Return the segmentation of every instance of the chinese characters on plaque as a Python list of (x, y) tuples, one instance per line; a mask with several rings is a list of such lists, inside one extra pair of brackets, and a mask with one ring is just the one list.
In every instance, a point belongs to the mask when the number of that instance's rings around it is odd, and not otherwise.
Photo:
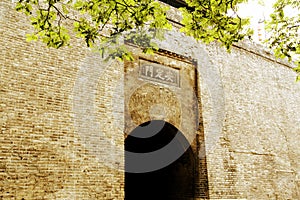
[(179, 70), (166, 66), (154, 63), (144, 62), (140, 64), (140, 67), (139, 76), (144, 79), (145, 79), (166, 84), (175, 86), (179, 87), (180, 86), (179, 81)]

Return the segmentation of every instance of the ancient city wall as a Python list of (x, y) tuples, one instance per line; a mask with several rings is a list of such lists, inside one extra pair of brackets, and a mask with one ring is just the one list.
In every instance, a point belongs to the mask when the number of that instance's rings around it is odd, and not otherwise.
[[(80, 43), (76, 43), (73, 47), (60, 50), (49, 49), (38, 43), (27, 43), (24, 39), (25, 33), (29, 30), (28, 21), (20, 14), (13, 10), (13, 5), (10, 0), (0, 1), (1, 13), (0, 41), (1, 45), (0, 112), (1, 133), (0, 138), (0, 199), (122, 199), (124, 195), (123, 152), (124, 145), (123, 126), (124, 117), (123, 110), (123, 94), (121, 88), (118, 92), (115, 85), (122, 83), (123, 73), (123, 66), (114, 64), (99, 67), (99, 58), (96, 57)], [(116, 112), (112, 107), (112, 103), (118, 108)], [(115, 152), (111, 144), (119, 150)], [(114, 95), (114, 102), (111, 101)]]
[[(218, 66), (221, 83), (220, 87), (223, 92), (223, 101), (219, 101), (224, 107), (218, 111), (223, 114), (222, 135), (215, 148), (208, 156), (209, 180), (214, 183), (211, 187), (211, 197), (219, 198), (223, 196), (251, 199), (299, 199), (299, 135), (300, 131), (299, 122), (299, 113), (300, 107), (298, 102), (300, 97), (299, 84), (295, 82), (295, 74), (285, 62), (278, 62), (260, 47), (250, 44), (242, 44), (233, 48), (230, 55), (216, 46), (206, 47), (212, 64)], [(204, 114), (206, 109), (202, 108)], [(207, 104), (203, 103), (203, 108)], [(210, 137), (207, 133), (205, 137)]]
[[(202, 175), (207, 173), (208, 195), (210, 199), (299, 199), (299, 169), (300, 151), (299, 147), (300, 119), (300, 84), (295, 82), (295, 74), (285, 62), (277, 61), (259, 47), (252, 44), (242, 43), (233, 47), (231, 55), (216, 44), (208, 45), (200, 44), (178, 32), (174, 31), (167, 33), (165, 41), (160, 42), (160, 47), (167, 52), (175, 54), (181, 58), (163, 58), (164, 54), (146, 59), (178, 69), (189, 69), (181, 75), (188, 86), (184, 89), (189, 92), (186, 99), (182, 91), (166, 84), (160, 98), (168, 98), (172, 92), (178, 97), (175, 103), (159, 101), (161, 106), (166, 106), (167, 119), (154, 109), (149, 115), (143, 113), (133, 114), (128, 111), (138, 112), (140, 104), (130, 104), (129, 99), (135, 90), (139, 96), (145, 95), (136, 89), (148, 81), (142, 82), (135, 74), (138, 64), (124, 64), (117, 61), (103, 62), (102, 58), (84, 47), (82, 43), (76, 40), (73, 47), (57, 50), (46, 48), (40, 43), (26, 43), (24, 36), (30, 28), (24, 16), (14, 11), (10, 0), (0, 1), (1, 12), (0, 17), (0, 128), (0, 199), (124, 199), (124, 135), (135, 127), (127, 123), (130, 116), (136, 121), (136, 126), (150, 119), (163, 119), (181, 129), (187, 138), (193, 135), (191, 121), (198, 120), (200, 124), (195, 134), (202, 137), (200, 146), (192, 145), (194, 151), (199, 151), (198, 156), (206, 162), (202, 165), (207, 167)], [(196, 111), (200, 115), (189, 115), (191, 108), (192, 90), (198, 98)], [(162, 84), (151, 81), (152, 85), (144, 85), (151, 93), (154, 87)], [(182, 58), (197, 62), (182, 64)], [(196, 66), (196, 73), (187, 66)], [(201, 188), (201, 180), (197, 187)]]

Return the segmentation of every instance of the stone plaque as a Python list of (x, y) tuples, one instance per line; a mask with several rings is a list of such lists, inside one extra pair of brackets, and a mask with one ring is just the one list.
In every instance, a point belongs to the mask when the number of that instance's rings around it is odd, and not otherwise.
[(180, 78), (179, 69), (175, 69), (170, 67), (159, 64), (147, 62), (141, 62), (140, 64), (139, 77), (145, 79), (150, 80), (156, 82), (162, 83), (175, 86), (180, 87)]

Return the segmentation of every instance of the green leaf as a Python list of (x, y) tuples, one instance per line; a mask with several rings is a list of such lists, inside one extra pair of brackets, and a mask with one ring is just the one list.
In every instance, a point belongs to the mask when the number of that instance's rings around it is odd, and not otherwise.
[(26, 34), (26, 40), (27, 42), (36, 41), (38, 40), (38, 36), (34, 34)]

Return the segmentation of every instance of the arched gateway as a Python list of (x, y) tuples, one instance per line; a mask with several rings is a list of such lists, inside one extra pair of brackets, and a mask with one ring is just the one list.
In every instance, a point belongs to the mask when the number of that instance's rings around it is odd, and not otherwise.
[(125, 62), (124, 69), (125, 74), (124, 79), (125, 113), (124, 121), (125, 145), (125, 199), (128, 200), (142, 199), (185, 200), (204, 198), (208, 198), (208, 187), (206, 167), (205, 152), (200, 104), (198, 81), (196, 68), (197, 64), (195, 60), (164, 50), (159, 51), (154, 55), (145, 55), (140, 53), (133, 47), (135, 53), (135, 60), (131, 62)]
[[(145, 199), (184, 200), (193, 199), (194, 195), (195, 169), (195, 159), (193, 151), (184, 135), (175, 127), (170, 123), (159, 120), (154, 120), (142, 124), (131, 132), (127, 137), (125, 141), (125, 148), (126, 152), (132, 152), (139, 153), (141, 156), (135, 159), (131, 159), (129, 154), (125, 154), (125, 167), (126, 171), (125, 176), (125, 200)], [(138, 167), (141, 163), (145, 162), (142, 155), (150, 152), (157, 152), (156, 156), (154, 156), (151, 162), (153, 162), (153, 168), (157, 163), (161, 164), (161, 168), (152, 170), (150, 169), (152, 164), (147, 162), (150, 170), (148, 172), (140, 173), (136, 173), (132, 170), (135, 166)], [(163, 162), (173, 155), (178, 155), (178, 158), (173, 162), (169, 164)], [(159, 154), (161, 149), (168, 145), (171, 145), (167, 154), (163, 155)], [(158, 130), (157, 127), (161, 127)], [(169, 152), (170, 156), (167, 155)]]

